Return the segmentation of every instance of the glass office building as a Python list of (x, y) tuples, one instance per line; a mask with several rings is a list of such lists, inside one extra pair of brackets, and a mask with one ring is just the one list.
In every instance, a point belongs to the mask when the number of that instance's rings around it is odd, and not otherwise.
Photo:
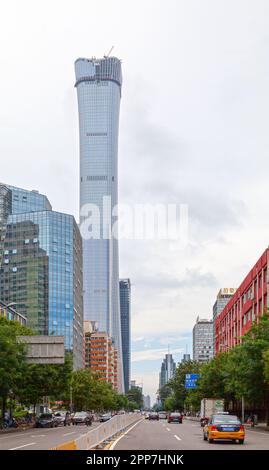
[(174, 377), (176, 370), (176, 365), (175, 361), (174, 361), (171, 353), (168, 353), (163, 360), (161, 367), (161, 371), (159, 375), (159, 389), (161, 388), (165, 385)]
[[(78, 58), (75, 63), (76, 84), (78, 100), (80, 147), (80, 225), (83, 239), (84, 315), (86, 320), (98, 321), (99, 331), (104, 331), (113, 338), (119, 355), (119, 389), (123, 391), (122, 353), (119, 296), (118, 242), (116, 237), (110, 239), (111, 227), (115, 221), (112, 215), (113, 208), (118, 202), (118, 139), (119, 117), (122, 79), (121, 63), (116, 57), (105, 57), (101, 59), (93, 59)], [(104, 198), (110, 203), (105, 212), (103, 210)], [(93, 206), (99, 210), (100, 218), (94, 211), (94, 217), (92, 211)], [(90, 215), (92, 219), (87, 228), (87, 219)]]
[(130, 357), (131, 341), (131, 337), (130, 324), (131, 320), (130, 316), (131, 312), (131, 286), (130, 279), (121, 279), (119, 284), (120, 290), (120, 306), (121, 326), (122, 348), (123, 364), (124, 382), (125, 392), (129, 391), (130, 385)]
[(73, 353), (73, 364), (75, 369), (83, 367), (83, 310), (82, 267), (82, 242), (80, 232), (73, 216), (53, 211), (49, 202), (46, 197), (35, 192), (22, 190), (8, 186), (0, 185), (0, 207), (5, 205), (3, 201), (7, 199), (8, 192), (11, 203), (9, 207), (10, 214), (2, 220), (2, 237), (0, 275), (0, 299), (7, 304), (14, 302), (18, 311), (27, 318), (27, 325), (35, 330), (38, 334), (60, 335), (65, 337), (65, 349)]

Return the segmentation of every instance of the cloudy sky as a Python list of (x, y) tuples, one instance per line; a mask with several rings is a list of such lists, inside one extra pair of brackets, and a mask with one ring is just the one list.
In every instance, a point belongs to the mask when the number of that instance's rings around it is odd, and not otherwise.
[(184, 203), (189, 205), (189, 243), (183, 251), (175, 241), (122, 241), (120, 247), (120, 272), (122, 277), (130, 277), (132, 282), (132, 377), (144, 385), (144, 391), (153, 397), (158, 385), (158, 375), (161, 360), (169, 344), (176, 360), (180, 360), (186, 349), (191, 350), (191, 330), (197, 315), (210, 318), (215, 297), (219, 287), (236, 287), (268, 245), (268, 191), (269, 27), (269, 2), (265, 0), (70, 0), (1, 1), (0, 32), (1, 53), (0, 128), (1, 181), (46, 193), (54, 209), (78, 215), (78, 122), (73, 63), (77, 57), (103, 56), (114, 45), (113, 54), (122, 59), (124, 81), (122, 94), (119, 151), (120, 203)]

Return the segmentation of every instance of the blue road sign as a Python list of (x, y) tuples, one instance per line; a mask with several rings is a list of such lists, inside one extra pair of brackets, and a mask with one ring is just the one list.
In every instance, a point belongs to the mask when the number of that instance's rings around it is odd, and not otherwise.
[(197, 380), (200, 376), (200, 374), (186, 374), (185, 379), (185, 388), (188, 389), (192, 389), (197, 388)]

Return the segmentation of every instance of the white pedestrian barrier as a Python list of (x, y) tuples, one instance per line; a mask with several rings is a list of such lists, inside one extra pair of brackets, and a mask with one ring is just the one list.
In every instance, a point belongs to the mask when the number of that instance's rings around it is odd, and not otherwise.
[(141, 420), (142, 416), (139, 414), (124, 414), (122, 415), (116, 415), (106, 422), (101, 424), (97, 427), (91, 430), (87, 433), (80, 437), (75, 439), (75, 443), (78, 450), (88, 450), (94, 448), (100, 444), (104, 441), (110, 438), (130, 425), (135, 422)]

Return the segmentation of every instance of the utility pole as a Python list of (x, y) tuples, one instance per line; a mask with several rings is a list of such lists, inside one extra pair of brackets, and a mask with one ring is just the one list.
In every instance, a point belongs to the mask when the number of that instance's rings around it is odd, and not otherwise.
[(242, 396), (242, 424), (244, 424), (245, 418), (245, 409), (244, 396)]
[(72, 395), (72, 385), (70, 385), (70, 410), (71, 414), (73, 410)]

